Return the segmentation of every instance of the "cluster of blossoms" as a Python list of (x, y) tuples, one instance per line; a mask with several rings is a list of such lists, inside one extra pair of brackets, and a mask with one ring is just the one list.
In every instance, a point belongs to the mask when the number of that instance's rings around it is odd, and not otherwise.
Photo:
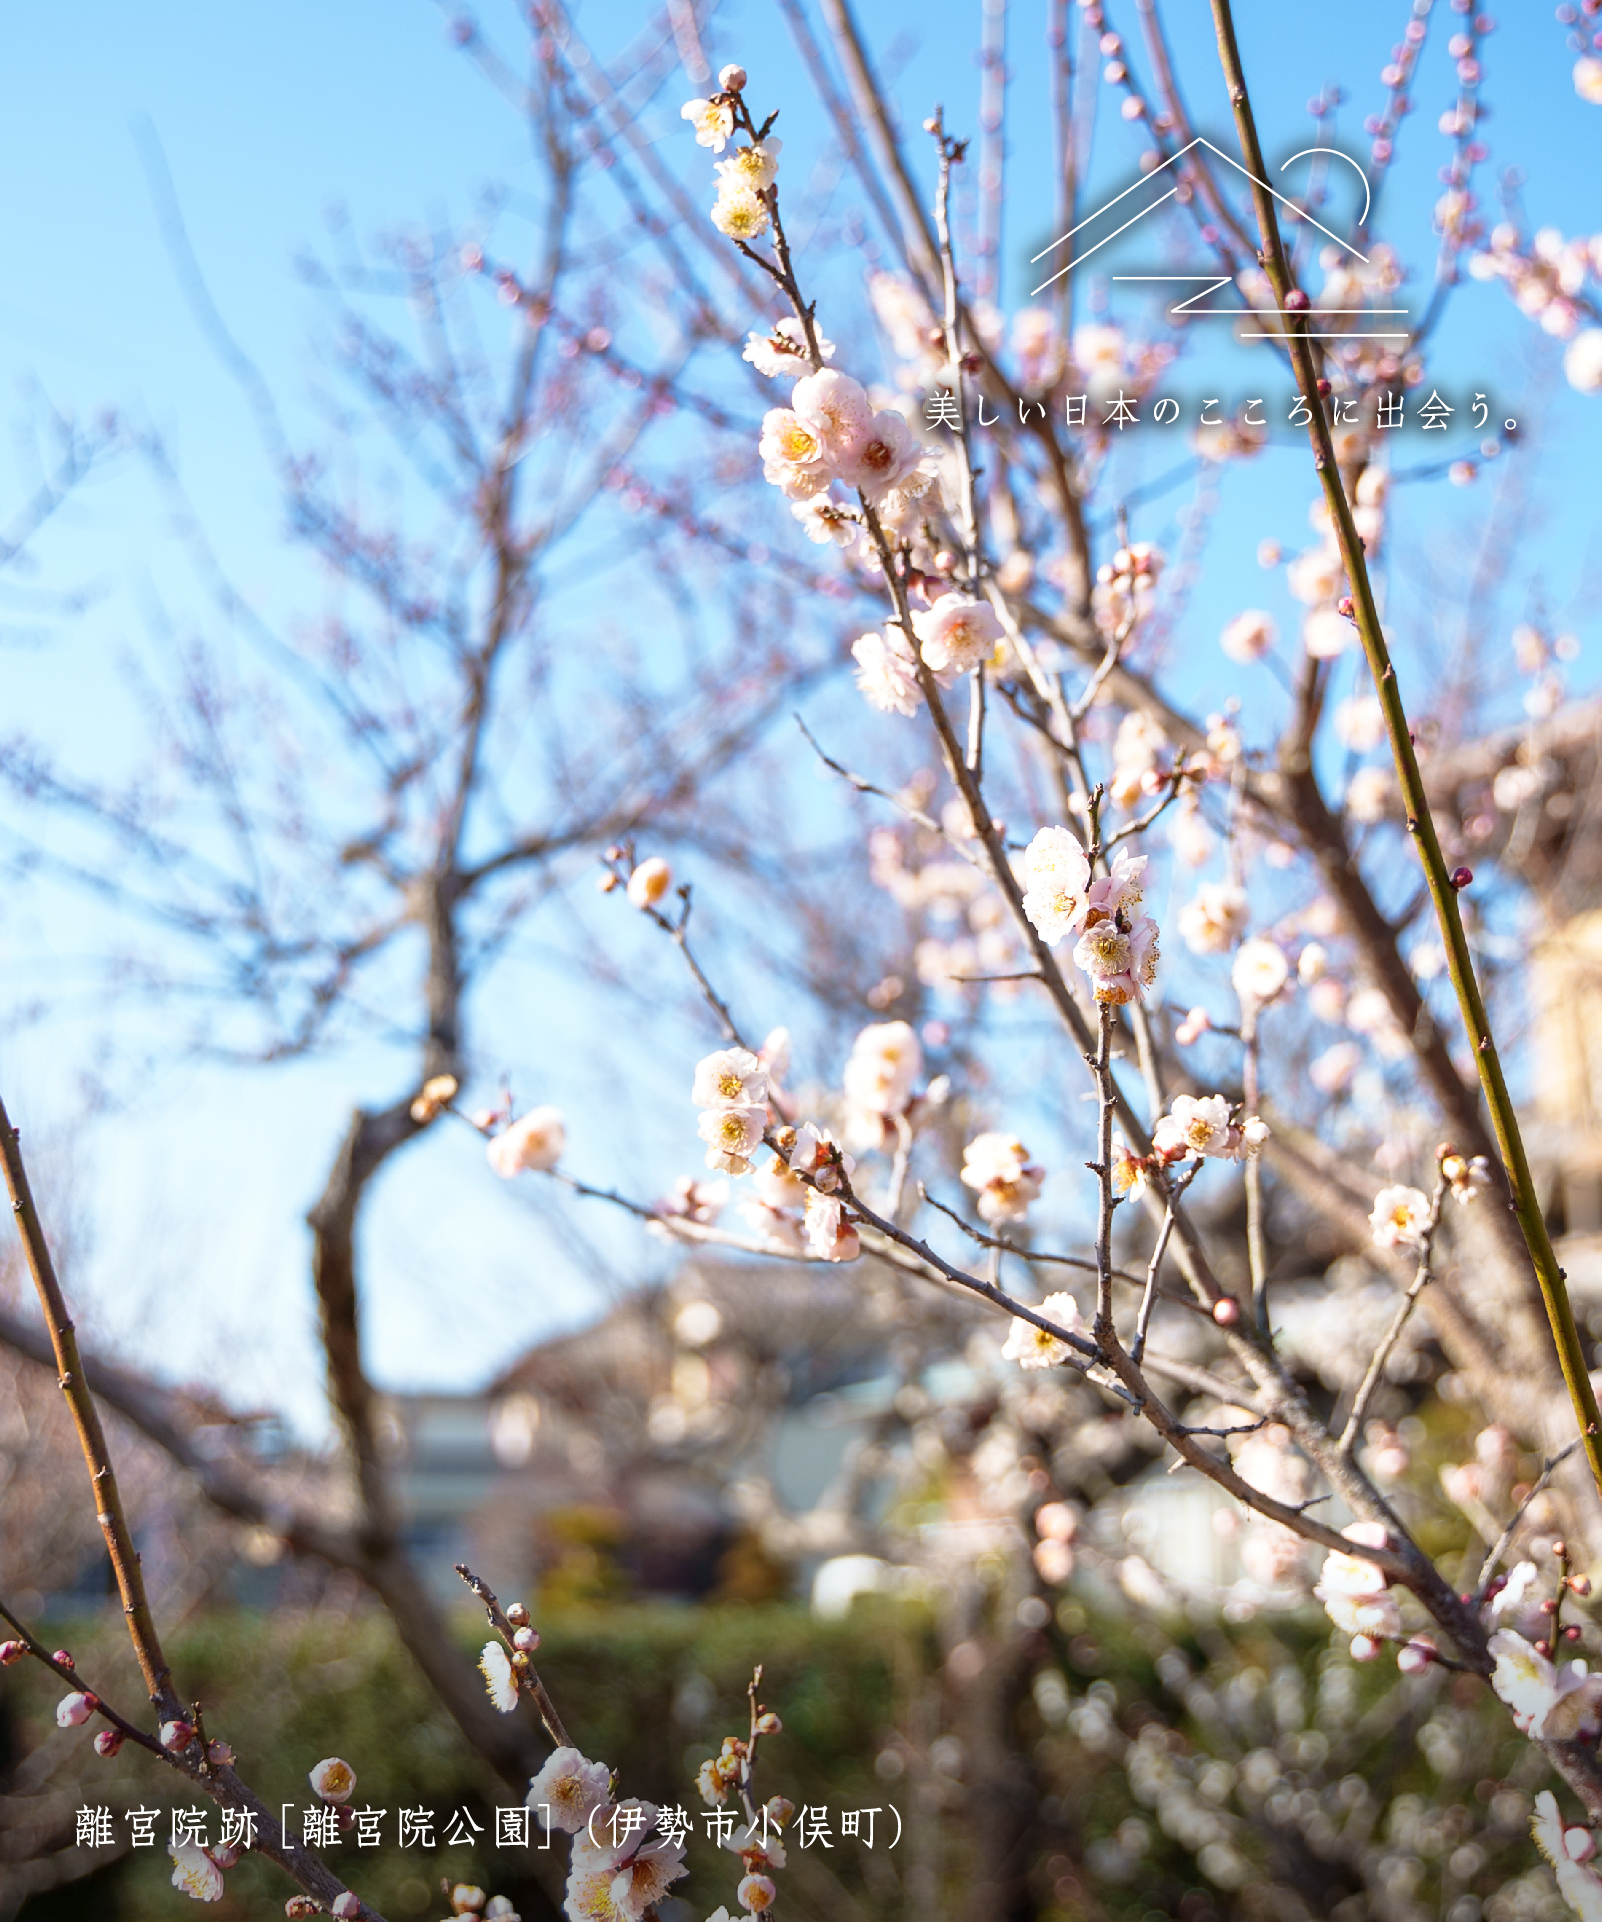
[(1000, 1132), (986, 1132), (967, 1143), (960, 1177), (963, 1183), (976, 1191), (978, 1212), (983, 1220), (993, 1223), (1025, 1219), (1030, 1204), (1038, 1197), (1044, 1178), (1044, 1170), (1029, 1163), (1027, 1150), (1017, 1138)]
[(796, 380), (789, 407), (770, 409), (764, 417), (759, 447), (765, 478), (785, 494), (808, 533), (821, 540), (836, 539), (843, 545), (855, 539), (855, 527), (840, 500), (830, 498), (831, 485), (839, 483), (895, 518), (912, 502), (924, 500), (937, 485), (934, 467), (903, 413), (894, 407), (875, 409), (867, 391), (854, 378), (829, 366)]
[[(1375, 1244), (1384, 1249), (1421, 1249), (1424, 1245), (1431, 1212), (1430, 1199), (1418, 1188), (1397, 1183), (1378, 1191), (1369, 1220)], [(1440, 1171), (1453, 1197), (1464, 1204), (1472, 1201), (1483, 1193), (1491, 1178), (1490, 1166), (1485, 1156), (1465, 1157), (1448, 1148), (1440, 1154)]]
[(661, 1832), (655, 1805), (635, 1799), (614, 1803), (611, 1772), (604, 1763), (589, 1762), (576, 1748), (558, 1748), (530, 1784), (526, 1803), (549, 1827), (573, 1837), (564, 1909), (571, 1922), (641, 1922), (686, 1870), (683, 1839)]
[(1583, 324), (1596, 308), (1585, 296), (1586, 282), (1602, 286), (1602, 234), (1567, 239), (1555, 228), (1541, 228), (1527, 241), (1512, 224), (1503, 222), (1493, 229), (1486, 249), (1471, 256), (1468, 269), (1477, 280), (1502, 280), (1521, 311), (1552, 337), (1569, 343), (1563, 362), (1570, 385), (1587, 394), (1602, 391), (1602, 328)]
[(894, 1145), (902, 1129), (923, 1064), (922, 1049), (916, 1033), (906, 1021), (871, 1024), (858, 1033), (841, 1078), (847, 1109), (844, 1133), (849, 1146), (867, 1151)]
[(1230, 1104), (1222, 1094), (1201, 1097), (1177, 1096), (1169, 1112), (1159, 1119), (1152, 1133), (1153, 1155), (1169, 1161), (1190, 1157), (1238, 1161), (1260, 1149), (1270, 1133), (1267, 1124), (1255, 1116), (1242, 1117), (1238, 1122), (1231, 1119)]
[[(1331, 1550), (1313, 1591), (1338, 1629), (1352, 1637), (1350, 1652), (1356, 1661), (1374, 1660), (1383, 1642), (1405, 1641), (1399, 1602), (1383, 1569), (1369, 1559)], [(1382, 1550), (1390, 1544), (1384, 1524), (1360, 1521), (1341, 1531), (1353, 1544)], [(1424, 1666), (1434, 1655), (1427, 1642), (1417, 1644), (1422, 1657), (1408, 1666)]]
[(1067, 828), (1056, 826), (1039, 829), (1023, 856), (1026, 885), (1022, 906), (1030, 921), (1047, 945), (1056, 946), (1068, 933), (1081, 933), (1073, 952), (1074, 961), (1092, 980), (1097, 1001), (1116, 1006), (1143, 999), (1154, 979), (1158, 952), (1157, 923), (1139, 911), (1146, 858), (1120, 850), (1108, 875), (1094, 877), (1084, 848)]
[[(763, 1805), (761, 1835), (755, 1819), (721, 1839), (720, 1845), (739, 1856), (744, 1872), (735, 1896), (745, 1917), (765, 1913), (776, 1901), (777, 1891), (770, 1872), (786, 1868), (786, 1851), (777, 1837), (795, 1813), (794, 1804), (782, 1796), (773, 1796)], [(725, 1737), (718, 1755), (701, 1764), (696, 1787), (708, 1807), (723, 1807), (731, 1793), (740, 1794), (749, 1780), (753, 1744), (739, 1737)], [(782, 1725), (778, 1716), (765, 1710), (756, 1717), (755, 1735), (777, 1734)], [(707, 1922), (737, 1922), (725, 1907), (719, 1907)]]
[[(781, 142), (770, 139), (755, 139), (715, 165), (719, 186), (711, 218), (720, 231), (730, 238), (748, 243), (760, 238), (771, 225), (771, 210), (767, 197), (776, 177)], [(709, 98), (691, 100), (682, 106), (681, 115), (693, 125), (697, 143), (721, 154), (735, 134), (740, 110), (740, 93), (748, 79), (742, 68), (729, 64), (719, 74), (719, 92)]]

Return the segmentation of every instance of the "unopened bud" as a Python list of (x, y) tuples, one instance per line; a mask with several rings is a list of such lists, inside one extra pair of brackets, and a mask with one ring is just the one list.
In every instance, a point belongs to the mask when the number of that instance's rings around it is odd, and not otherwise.
[(614, 891), (621, 885), (619, 877), (614, 874), (606, 874), (597, 881), (597, 890), (605, 895)]
[(770, 1711), (763, 1714), (758, 1718), (756, 1725), (756, 1732), (760, 1735), (775, 1735), (782, 1731), (782, 1723), (778, 1715)]
[(1533, 1645), (1537, 1653), (1544, 1657), (1550, 1657), (1553, 1649), (1549, 1640), (1541, 1638)]
[(624, 851), (621, 845), (613, 843), (607, 847), (604, 854), (605, 861), (613, 862), (622, 859)]
[(298, 1895), (288, 1899), (285, 1904), (284, 1914), (289, 1918), (305, 1918), (319, 1915), (323, 1912), (320, 1904), (308, 1896)]
[(340, 1918), (354, 1918), (359, 1916), (361, 1908), (360, 1900), (353, 1892), (345, 1891), (333, 1901), (330, 1912), (334, 1916)]
[(1346, 619), (1353, 619), (1355, 610), (1353, 599), (1348, 595), (1340, 597), (1337, 603), (1337, 612)]
[(1286, 296), (1284, 305), (1287, 311), (1306, 311), (1310, 305), (1309, 296), (1299, 288), (1293, 288)]
[(530, 1627), (522, 1627), (514, 1631), (513, 1644), (514, 1650), (526, 1654), (532, 1653), (540, 1645), (540, 1637), (538, 1632)]
[(1581, 1630), (1578, 1625), (1570, 1625), (1563, 1630), (1564, 1638), (1571, 1642), (1576, 1641), (1580, 1638)]
[(1454, 868), (1450, 876), (1450, 884), (1456, 892), (1465, 889), (1473, 882), (1473, 870), (1465, 865)]
[(527, 1606), (520, 1602), (514, 1602), (506, 1610), (507, 1619), (514, 1629), (528, 1626), (531, 1619)]
[(1583, 1598), (1590, 1595), (1592, 1587), (1591, 1579), (1585, 1574), (1576, 1574), (1568, 1576), (1568, 1586), (1575, 1595)]
[(1332, 383), (1326, 378), (1320, 378), (1316, 384), (1316, 391), (1321, 398), (1328, 398), (1332, 392)]
[(726, 93), (737, 93), (743, 90), (748, 82), (748, 76), (744, 68), (736, 64), (728, 64), (719, 72), (719, 89)]
[(125, 1738), (121, 1730), (112, 1727), (100, 1730), (94, 1738), (93, 1746), (97, 1754), (106, 1759), (114, 1758), (124, 1744)]
[(10, 1666), (25, 1658), (28, 1652), (26, 1644), (20, 1640), (9, 1639), (0, 1643), (0, 1666)]
[(1562, 1539), (1552, 1541), (1551, 1552), (1554, 1558), (1560, 1561), (1567, 1560), (1567, 1549), (1566, 1544)]
[(160, 1730), (160, 1739), (162, 1746), (170, 1752), (182, 1752), (195, 1737), (195, 1727), (186, 1720), (176, 1719), (162, 1724)]
[(795, 1814), (795, 1805), (782, 1795), (775, 1795), (769, 1799), (765, 1806), (767, 1814), (774, 1823), (782, 1829)]
[(1224, 1327), (1233, 1327), (1239, 1323), (1241, 1311), (1238, 1303), (1232, 1297), (1224, 1296), (1215, 1301), (1212, 1307), (1212, 1317), (1217, 1325)]
[(219, 1738), (211, 1741), (208, 1746), (208, 1759), (211, 1764), (218, 1767), (232, 1766), (235, 1760), (235, 1752), (227, 1741)]
[(206, 1852), (218, 1868), (225, 1871), (236, 1866), (244, 1851), (241, 1844), (234, 1842), (208, 1848)]
[(52, 1660), (59, 1666), (70, 1670), (75, 1667), (72, 1655), (65, 1649), (59, 1649), (53, 1652)]
[(484, 1910), (487, 1899), (486, 1892), (480, 1887), (462, 1884), (452, 1889), (450, 1898), (453, 1912), (458, 1915), (476, 1915)]
[(80, 1726), (88, 1720), (97, 1706), (96, 1698), (88, 1692), (76, 1692), (67, 1696), (57, 1705), (56, 1718), (58, 1727), (65, 1728)]

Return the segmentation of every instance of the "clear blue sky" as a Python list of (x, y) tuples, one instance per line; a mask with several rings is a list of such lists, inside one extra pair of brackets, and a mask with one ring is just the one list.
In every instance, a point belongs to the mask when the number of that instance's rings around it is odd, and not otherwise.
[[(523, 168), (523, 132), (446, 35), (444, 14), (423, 0), (299, 0), (219, 6), (169, 0), (135, 10), (94, 1), (72, 8), (9, 8), (0, 19), (0, 344), (10, 419), (24, 417), (29, 387), (84, 416), (109, 405), (161, 428), (236, 582), (278, 619), (317, 611), (321, 586), (307, 559), (282, 541), (276, 490), (242, 394), (202, 339), (161, 235), (142, 153), (159, 142), (211, 297), (296, 428), (308, 428), (314, 311), (292, 268), (338, 205), (363, 233), (471, 213), (484, 186)], [(70, 958), (117, 938), (97, 912), (58, 900), (11, 906), (0, 920), (0, 1071), (14, 1107), (64, 1177), (69, 1164), (96, 1232), (82, 1281), (94, 1323), (138, 1353), (199, 1374), (239, 1350), (262, 1303), (272, 1334), (245, 1367), (252, 1393), (284, 1395), (307, 1423), (318, 1409), (301, 1221), (350, 1102), (391, 1097), (394, 1067), (374, 1054), (268, 1075), (164, 1064), (115, 1117), (73, 1134), (80, 1073), (126, 1014), (56, 994)], [(129, 469), (94, 483), (39, 544), (37, 572), (0, 590), (0, 729), (31, 729), (88, 765), (116, 766), (136, 718), (112, 665), (165, 612), (184, 619), (184, 569), (152, 495)], [(476, 1380), (543, 1328), (585, 1311), (583, 1286), (528, 1287), (529, 1252), (544, 1232), (484, 1177), (471, 1143), (398, 1163), (379, 1191), (371, 1325), (376, 1372), (391, 1382)], [(1485, 50), (1491, 166), (1521, 165), (1531, 220), (1573, 233), (1601, 227), (1602, 111), (1575, 98), (1564, 40), (1548, 6), (1520, 0)], [(1237, 11), (1269, 150), (1304, 142), (1306, 98), (1336, 79), (1348, 88), (1347, 129), (1380, 102), (1379, 70), (1408, 14), (1399, 0), (1246, 0)], [(1218, 683), (1217, 625), (1263, 588), (1244, 576), (1262, 534), (1305, 542), (1306, 476), (1273, 454), (1231, 482), (1210, 572), (1191, 617), (1198, 702)], [(978, 4), (876, 0), (861, 9), (911, 123), (939, 99), (953, 128), (974, 122)], [(1553, 411), (1540, 536), (1555, 610), (1573, 598), (1596, 529), (1593, 472), (1602, 403), (1560, 391)], [(1015, 105), (1007, 264), (1008, 295), (1025, 289), (1026, 255), (1049, 234), (1042, 0), (1014, 0), (1009, 51)], [(790, 160), (803, 159), (823, 138), (788, 40), (765, 0), (739, 0), (721, 10), (708, 39), (713, 61), (742, 58), (761, 97), (782, 100)], [(1447, 324), (1445, 355), (1464, 378), (1518, 392), (1554, 359), (1498, 288), (1471, 287)], [(1391, 203), (1427, 208), (1445, 145), (1433, 126), (1450, 93), (1441, 0)], [(1229, 123), (1201, 0), (1169, 5), (1194, 119), (1223, 142)], [(1472, 539), (1474, 505), (1437, 488), (1408, 525), (1421, 541)], [(672, 93), (652, 128), (701, 192), (706, 156), (688, 144), (674, 106)], [(1141, 142), (1111, 126), (1090, 189), (1125, 185)], [(636, 0), (608, 0), (579, 14), (602, 46), (645, 17)], [(440, 1313), (446, 1249), (466, 1246), (475, 1275)], [(631, 1170), (647, 1193), (690, 1161), (687, 1124), (681, 1154)], [(0, 503), (20, 498), (29, 473), (23, 453), (0, 476)], [(511, 9), (485, 9), (485, 27), (516, 45)], [(221, 1319), (203, 1335), (192, 1309), (203, 1284)], [(38, 995), (48, 1018), (20, 1024), (17, 1010)], [(1115, 0), (1111, 23), (1133, 32), (1133, 6)], [(82, 611), (62, 611), (62, 590), (83, 593)], [(1418, 227), (1395, 237), (1422, 260)]]

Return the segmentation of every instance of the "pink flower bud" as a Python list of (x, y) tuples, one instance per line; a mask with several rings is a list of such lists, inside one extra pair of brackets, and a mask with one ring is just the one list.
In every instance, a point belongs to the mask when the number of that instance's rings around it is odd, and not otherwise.
[(69, 1651), (61, 1648), (53, 1652), (52, 1660), (59, 1666), (69, 1669), (76, 1668), (73, 1658)]
[(185, 1720), (179, 1719), (162, 1724), (160, 1730), (160, 1739), (162, 1746), (170, 1752), (178, 1753), (185, 1749), (195, 1736), (194, 1726)]
[(737, 64), (730, 63), (721, 70), (719, 76), (719, 90), (726, 93), (736, 93), (742, 91), (748, 83), (748, 76), (745, 69)]
[(1564, 1853), (1574, 1862), (1585, 1863), (1592, 1859), (1596, 1853), (1596, 1840), (1590, 1829), (1576, 1827), (1563, 1830)]
[(1450, 876), (1450, 885), (1457, 891), (1461, 891), (1469, 886), (1473, 880), (1473, 870), (1466, 866), (1455, 867)]
[(99, 1731), (94, 1738), (93, 1746), (97, 1754), (104, 1758), (109, 1759), (117, 1755), (124, 1743), (125, 1738), (121, 1730), (111, 1727)]
[(340, 1918), (354, 1918), (359, 1916), (361, 1907), (360, 1899), (350, 1891), (346, 1891), (336, 1898), (331, 1907), (331, 1914)]
[(56, 1712), (57, 1725), (62, 1728), (77, 1727), (87, 1722), (97, 1706), (95, 1697), (87, 1692), (78, 1692), (65, 1696), (58, 1705)]
[(526, 1627), (530, 1624), (530, 1615), (526, 1606), (520, 1602), (515, 1602), (506, 1609), (507, 1620), (514, 1629)]
[(1381, 1652), (1381, 1645), (1366, 1635), (1359, 1634), (1353, 1637), (1350, 1646), (1350, 1655), (1353, 1660), (1359, 1662), (1367, 1662), (1375, 1660)]
[(514, 1649), (520, 1653), (528, 1654), (537, 1649), (540, 1643), (539, 1633), (530, 1627), (524, 1626), (516, 1629), (512, 1638)]
[(231, 1869), (236, 1866), (243, 1853), (241, 1845), (234, 1842), (210, 1848), (206, 1851), (218, 1869), (224, 1871)]
[(1217, 1325), (1224, 1327), (1233, 1327), (1239, 1323), (1241, 1313), (1239, 1305), (1232, 1297), (1224, 1296), (1214, 1302), (1212, 1309), (1212, 1317)]
[(1429, 1667), (1436, 1658), (1437, 1652), (1433, 1645), (1423, 1639), (1415, 1639), (1404, 1646), (1398, 1653), (1398, 1669), (1403, 1673), (1418, 1673)]
[(755, 1728), (759, 1735), (774, 1735), (782, 1731), (782, 1722), (778, 1715), (770, 1711), (760, 1715)]
[(1310, 305), (1309, 296), (1299, 288), (1293, 288), (1287, 295), (1285, 301), (1285, 307), (1287, 311), (1306, 311)]
[(9, 1639), (0, 1643), (0, 1666), (10, 1666), (25, 1658), (28, 1651), (25, 1643), (15, 1639)]
[(235, 1760), (235, 1753), (227, 1741), (219, 1738), (210, 1741), (208, 1748), (208, 1759), (213, 1766), (232, 1766)]
[(1590, 1596), (1592, 1586), (1590, 1578), (1584, 1574), (1572, 1575), (1568, 1578), (1568, 1586), (1574, 1594), (1580, 1597)]

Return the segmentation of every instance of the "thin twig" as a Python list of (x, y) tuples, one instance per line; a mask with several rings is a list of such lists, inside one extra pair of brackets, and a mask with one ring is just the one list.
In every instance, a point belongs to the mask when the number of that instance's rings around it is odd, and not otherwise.
[(1370, 1362), (1354, 1398), (1349, 1416), (1337, 1444), (1338, 1452), (1349, 1456), (1357, 1445), (1369, 1404), (1383, 1377), (1384, 1371), (1423, 1290), (1433, 1277), (1433, 1247), (1440, 1220), (1443, 1199), (1447, 1184), (1444, 1176), (1438, 1176), (1431, 1198), (1429, 1212), (1420, 1235), (1420, 1256), (1414, 1280), (1408, 1288)]
[[(563, 1748), (571, 1745), (563, 1723), (532, 1661), (525, 1658), (527, 1665), (518, 1676), (519, 1693), (531, 1698), (547, 1734), (555, 1747)], [(453, 1564), (455, 1571), (485, 1607), (488, 1620), (513, 1654), (517, 1654), (514, 1638), (516, 1632), (493, 1591), (464, 1564)]]
[(1483, 1604), (1488, 1587), (1530, 1507), (1550, 1484), (1557, 1470), (1582, 1444), (1583, 1437), (1577, 1437), (1546, 1460), (1542, 1472), (1520, 1504), (1482, 1563), (1475, 1585), (1475, 1606)]

